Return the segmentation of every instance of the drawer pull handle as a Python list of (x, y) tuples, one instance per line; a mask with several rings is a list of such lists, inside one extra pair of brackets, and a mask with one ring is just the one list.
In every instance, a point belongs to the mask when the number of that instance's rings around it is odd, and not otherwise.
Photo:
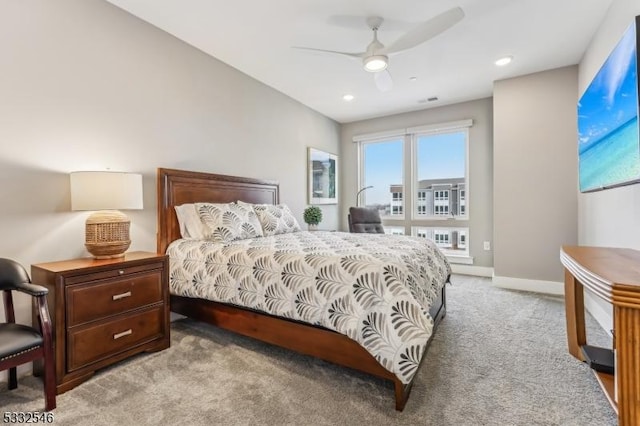
[(132, 295), (131, 291), (127, 291), (127, 292), (115, 295), (112, 296), (113, 301), (116, 301), (125, 298), (129, 297)]
[(132, 329), (129, 329), (127, 330), (113, 335), (113, 339), (116, 340), (118, 339), (132, 334)]
[(124, 274), (124, 270), (119, 270), (118, 273), (119, 275), (123, 275)]

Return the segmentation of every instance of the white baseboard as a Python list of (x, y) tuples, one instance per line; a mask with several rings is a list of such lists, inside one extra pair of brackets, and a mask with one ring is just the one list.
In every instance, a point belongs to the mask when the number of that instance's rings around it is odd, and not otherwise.
[[(524, 279), (509, 277), (493, 276), (493, 285), (497, 287), (516, 290), (556, 295), (564, 295), (564, 283), (560, 282)], [(607, 312), (602, 306), (595, 301), (595, 297), (587, 291), (585, 291), (584, 298), (585, 308), (596, 320), (606, 333), (610, 335), (613, 328), (613, 319), (611, 313)]]
[(485, 277), (489, 277), (489, 278), (493, 276), (493, 267), (487, 267), (468, 265), (451, 263), (452, 273), (459, 274)]
[(585, 308), (594, 318), (609, 336), (612, 336), (611, 330), (613, 329), (613, 321), (612, 312), (605, 309), (596, 301), (596, 297), (588, 291), (584, 291), (584, 300)]
[(564, 295), (564, 284), (560, 282), (537, 280), (497, 276), (493, 276), (493, 285), (497, 287), (522, 291), (526, 291), (556, 295)]

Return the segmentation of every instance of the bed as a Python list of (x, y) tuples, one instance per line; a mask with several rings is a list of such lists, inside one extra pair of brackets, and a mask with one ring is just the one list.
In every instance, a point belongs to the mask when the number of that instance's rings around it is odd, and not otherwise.
[[(206, 299), (203, 291), (180, 290), (181, 284), (193, 281), (180, 266), (187, 260), (190, 266), (201, 253), (209, 254), (209, 258), (226, 253), (230, 256), (255, 257), (266, 259), (266, 255), (254, 255), (258, 249), (279, 256), (285, 255), (309, 259), (310, 254), (303, 251), (311, 244), (319, 254), (314, 262), (323, 262), (326, 252), (351, 253), (375, 245), (363, 239), (377, 238), (378, 250), (384, 258), (395, 255), (380, 238), (393, 238), (380, 235), (358, 235), (335, 232), (302, 232), (281, 236), (260, 238), (255, 241), (238, 241), (223, 249), (210, 242), (182, 240), (179, 226), (174, 207), (188, 203), (228, 203), (240, 201), (258, 204), (279, 204), (279, 185), (272, 181), (162, 168), (158, 170), (158, 252), (170, 254), (172, 281), (171, 310), (175, 312), (237, 333), (389, 380), (394, 384), (396, 409), (402, 412), (408, 399), (416, 373), (424, 359), (424, 355), (437, 326), (446, 313), (446, 298), (444, 285), (450, 272), (448, 263), (439, 264), (438, 283), (431, 284), (431, 289), (405, 298), (407, 290), (402, 290), (403, 298), (395, 304), (397, 311), (423, 310), (428, 324), (420, 325), (430, 333), (418, 332), (412, 324), (402, 326), (399, 322), (384, 324), (376, 328), (391, 327), (396, 335), (401, 334), (420, 340), (420, 344), (409, 345), (391, 361), (371, 349), (382, 345), (375, 335), (376, 327), (363, 327), (364, 337), (354, 335), (353, 328), (340, 331), (345, 321), (335, 320), (335, 308), (331, 315), (319, 313), (298, 303), (294, 308), (276, 315), (268, 313), (271, 306), (245, 304), (241, 306), (232, 298), (215, 301)], [(408, 304), (412, 297), (429, 299), (428, 316), (425, 309)], [(237, 267), (259, 274), (258, 269), (254, 263)], [(415, 245), (419, 243), (416, 239), (395, 239), (404, 244)], [(374, 312), (366, 318), (371, 323), (381, 316)], [(370, 298), (370, 292), (361, 292), (357, 300)], [(278, 275), (286, 282), (287, 275), (279, 270)], [(280, 287), (285, 289), (289, 282)]]

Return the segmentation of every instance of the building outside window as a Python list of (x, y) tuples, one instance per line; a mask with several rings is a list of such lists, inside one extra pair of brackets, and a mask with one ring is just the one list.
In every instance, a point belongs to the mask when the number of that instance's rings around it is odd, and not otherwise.
[(458, 231), (458, 247), (461, 249), (465, 249), (465, 251), (467, 247), (466, 244), (466, 230), (462, 230), (462, 229)]
[(405, 231), (404, 227), (396, 226), (384, 226), (385, 232), (385, 234), (398, 235), (405, 235)]
[(436, 227), (412, 227), (412, 234), (415, 236), (432, 240), (442, 250), (445, 255), (452, 256), (468, 256), (469, 254), (467, 243), (468, 228), (464, 228), (452, 227), (448, 228)]

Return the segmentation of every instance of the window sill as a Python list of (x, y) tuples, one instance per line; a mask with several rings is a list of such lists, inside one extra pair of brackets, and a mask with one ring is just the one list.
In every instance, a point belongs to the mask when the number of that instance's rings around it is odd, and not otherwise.
[(446, 257), (449, 262), (455, 264), (463, 264), (472, 265), (474, 260), (474, 258), (470, 256), (462, 255), (453, 255), (445, 254)]
[(469, 220), (468, 216), (453, 216), (455, 217), (447, 216), (418, 216), (413, 218), (414, 221), (467, 221)]

